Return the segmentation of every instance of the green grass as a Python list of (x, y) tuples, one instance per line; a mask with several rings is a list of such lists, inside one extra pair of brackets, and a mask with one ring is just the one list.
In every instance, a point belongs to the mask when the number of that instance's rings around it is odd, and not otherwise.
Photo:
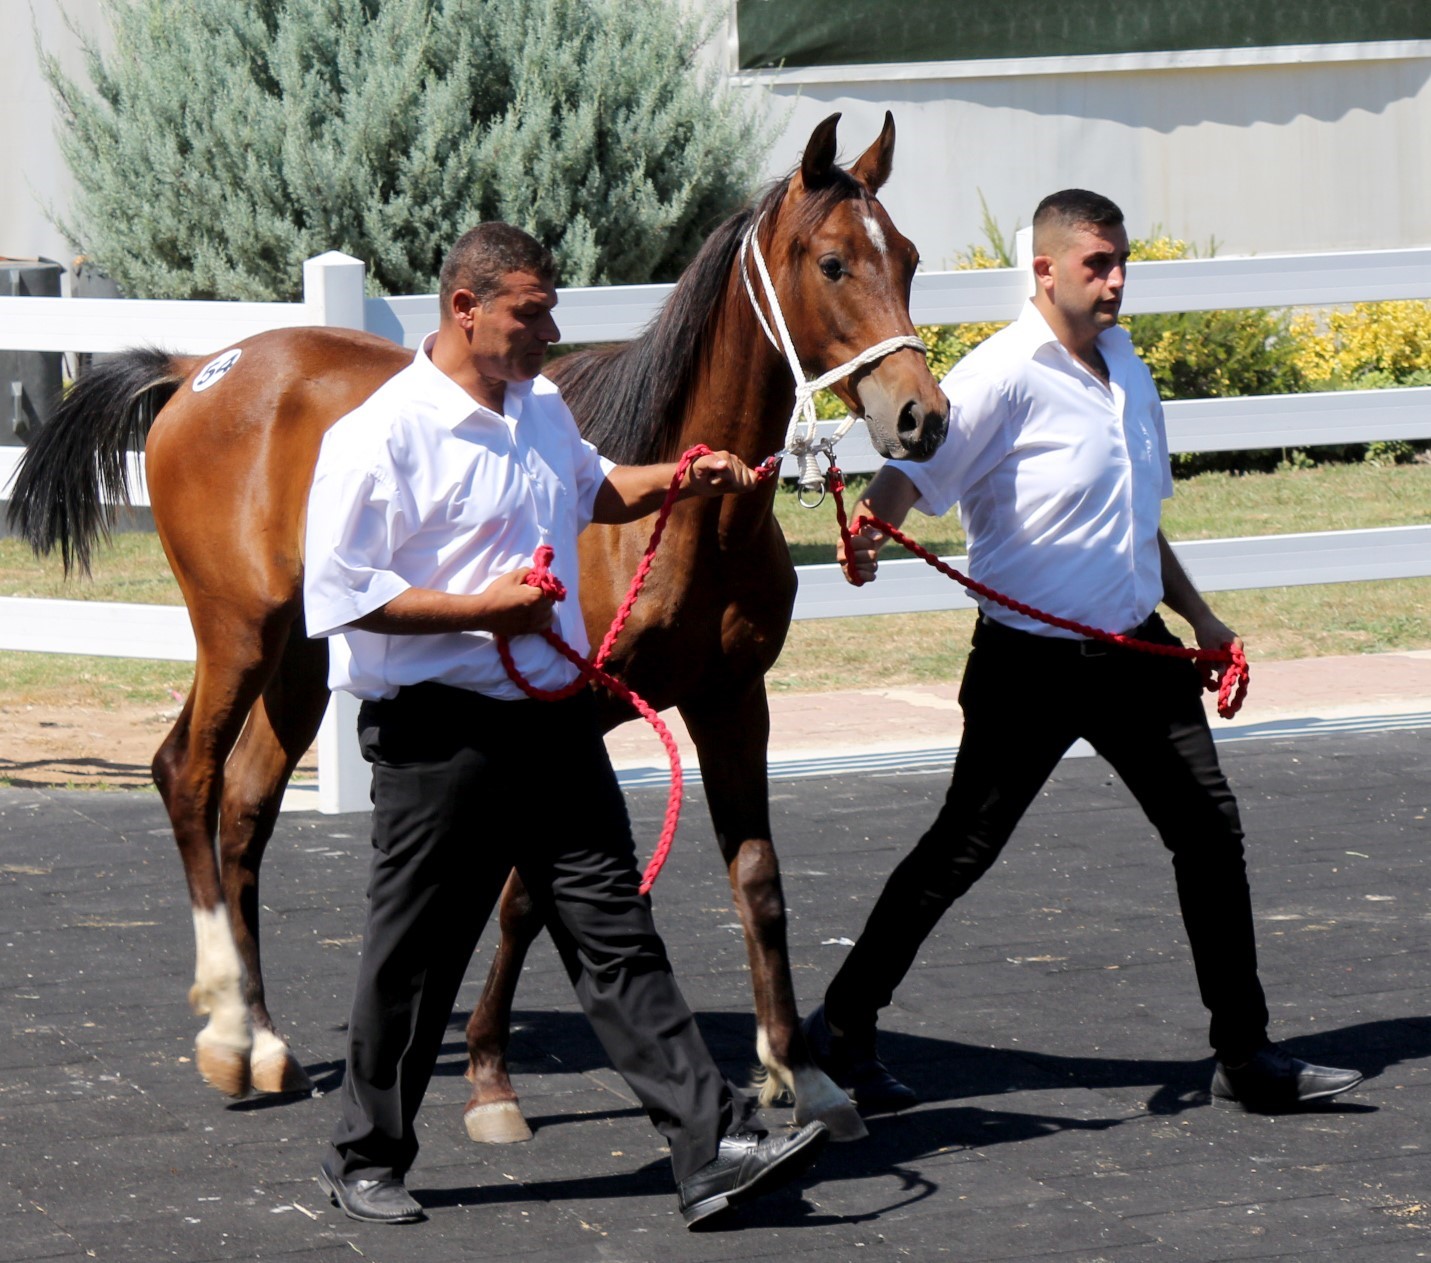
[[(130, 703), (170, 707), (187, 692), (193, 676), (191, 663), (32, 653), (0, 653), (0, 679), (4, 680), (3, 697), (6, 704), (59, 704), (111, 708)], [(18, 538), (0, 539), (0, 597), (114, 601), (127, 603), (182, 605), (182, 598), (157, 539), (151, 531), (116, 534), (110, 543), (97, 549), (89, 577), (76, 573), (67, 578), (57, 558), (37, 559)]]
[(1175, 494), (1165, 507), (1164, 530), (1170, 539), (1214, 538), (1423, 524), (1431, 520), (1431, 465), (1375, 466), (1364, 463), (1241, 475), (1205, 473), (1175, 484)]
[(15, 537), (0, 539), (0, 596), (11, 597), (112, 601), (143, 604), (182, 604), (182, 598), (155, 533), (136, 531), (113, 535), (111, 542), (96, 549), (90, 576), (77, 572), (67, 578), (57, 557), (37, 559), (26, 545)]
[(167, 710), (182, 701), (193, 679), (192, 663), (92, 656), (0, 652), (0, 679), (4, 680), (3, 697), (5, 705), (27, 704), (64, 705), (111, 709), (135, 702)]
[[(1431, 521), (1431, 464), (1399, 466), (1335, 465), (1265, 474), (1206, 473), (1178, 483), (1175, 496), (1166, 506), (1164, 526), (1171, 540), (1418, 524)], [(1244, 636), (1253, 661), (1431, 648), (1431, 578), (1211, 594), (1210, 600), (1221, 616)], [(957, 680), (962, 668), (972, 612), (820, 620), (796, 623), (769, 681), (775, 690), (806, 691)], [(97, 553), (93, 577), (64, 579), (57, 560), (38, 561), (15, 539), (0, 539), (0, 595), (178, 604), (180, 596), (154, 535), (131, 532)], [(5, 701), (111, 704), (124, 699), (164, 704), (189, 684), (187, 664), (33, 654), (0, 654)], [(813, 511), (801, 508), (791, 493), (781, 492), (776, 509), (797, 565), (832, 562), (836, 530), (832, 500)], [(936, 552), (956, 555), (965, 549), (957, 518), (930, 519), (915, 513), (906, 524), (909, 533)], [(852, 506), (861, 484), (854, 479), (845, 499)]]

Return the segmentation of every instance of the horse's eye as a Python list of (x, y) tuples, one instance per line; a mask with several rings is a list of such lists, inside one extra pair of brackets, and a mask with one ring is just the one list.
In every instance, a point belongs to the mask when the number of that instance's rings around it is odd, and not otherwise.
[(837, 257), (830, 255), (820, 260), (819, 267), (825, 277), (830, 280), (838, 280), (844, 271), (841, 261)]

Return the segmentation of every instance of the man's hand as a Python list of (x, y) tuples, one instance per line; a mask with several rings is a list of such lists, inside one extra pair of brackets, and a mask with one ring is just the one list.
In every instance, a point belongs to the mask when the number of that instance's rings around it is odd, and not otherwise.
[[(858, 533), (852, 533), (848, 550), (842, 537), (836, 545), (836, 559), (841, 566), (847, 582), (854, 586), (862, 586), (876, 578), (878, 550), (890, 539), (888, 535), (867, 522)], [(855, 513), (856, 518), (867, 508), (862, 501)]]
[[(898, 529), (919, 499), (919, 492), (914, 483), (901, 471), (887, 463), (875, 476), (849, 515), (850, 522), (857, 522), (862, 517), (876, 518)], [(857, 534), (853, 534), (847, 556), (843, 540), (837, 545), (836, 556), (847, 581), (854, 586), (860, 586), (875, 579), (877, 568), (876, 554), (890, 537), (867, 522)]]
[(758, 482), (756, 475), (739, 457), (727, 451), (717, 451), (697, 458), (688, 469), (686, 484), (683, 490), (687, 495), (709, 497), (731, 494), (742, 494), (754, 489)]
[[(1231, 628), (1209, 612), (1207, 616), (1192, 624), (1192, 629), (1200, 649), (1225, 650), (1232, 646), (1243, 649), (1243, 641)], [(1204, 687), (1211, 691), (1217, 689), (1221, 671), (1217, 665), (1209, 663), (1198, 663)]]
[(554, 619), (554, 600), (539, 588), (524, 582), (532, 568), (522, 568), (500, 576), (485, 588), (480, 596), (488, 604), (476, 626), (481, 630), (507, 637), (543, 631), (551, 627)]

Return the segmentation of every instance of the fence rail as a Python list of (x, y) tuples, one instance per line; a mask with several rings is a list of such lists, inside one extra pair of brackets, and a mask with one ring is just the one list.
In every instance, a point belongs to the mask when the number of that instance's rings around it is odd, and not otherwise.
[[(1427, 576), (1431, 569), (1431, 524), (1339, 531), (1175, 542), (1172, 546), (1198, 588), (1211, 592)], [(0, 649), (159, 660), (194, 661), (196, 647), (187, 612), (183, 606), (0, 597)], [(879, 582), (856, 589), (847, 584), (834, 563), (796, 566), (800, 582), (794, 613), (796, 620), (963, 609), (975, 606), (963, 589), (918, 558), (885, 555), (880, 561)], [(967, 570), (967, 556), (941, 558), (961, 571)]]
[[(332, 251), (304, 264), (304, 301), (293, 303), (139, 302), (98, 299), (0, 298), (0, 347), (18, 350), (108, 352), (144, 343), (192, 353), (214, 352), (264, 329), (310, 325), (364, 328), (413, 348), (438, 321), (435, 295), (365, 299), (363, 264)], [(1248, 307), (1327, 306), (1366, 301), (1431, 298), (1431, 248), (1132, 263), (1125, 314)], [(1170, 448), (1177, 452), (1293, 447), (1390, 439), (1431, 439), (1431, 387), (1379, 391), (1178, 401), (1166, 405)], [(1195, 581), (1207, 591), (1431, 575), (1431, 525), (1185, 542), (1174, 547)], [(183, 608), (0, 598), (0, 649), (192, 660), (195, 643)], [(800, 567), (796, 619), (958, 608), (971, 604), (961, 589), (915, 559), (882, 562), (880, 583), (852, 590), (833, 565)], [(919, 274), (915, 279), (910, 312), (920, 325), (1012, 319), (1030, 289), (1027, 268)], [(671, 290), (667, 284), (561, 290), (557, 315), (567, 342), (619, 341), (638, 335)], [(352, 699), (338, 695), (319, 737), (320, 810), (360, 810), (367, 804), (367, 773), (352, 735)], [(840, 464), (849, 472), (871, 472), (880, 462), (859, 426), (840, 449)], [(4, 500), (20, 449), (0, 447), (0, 500)], [(133, 503), (146, 504), (141, 456), (131, 458)]]

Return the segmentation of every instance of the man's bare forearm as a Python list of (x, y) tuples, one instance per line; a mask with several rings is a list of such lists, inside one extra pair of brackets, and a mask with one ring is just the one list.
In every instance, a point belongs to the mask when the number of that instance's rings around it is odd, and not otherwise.
[(853, 518), (862, 513), (878, 518), (895, 527), (900, 527), (921, 496), (919, 490), (907, 476), (890, 466), (884, 466), (876, 475), (857, 504)]
[[(645, 466), (616, 466), (610, 470), (598, 491), (593, 508), (593, 522), (615, 524), (637, 520), (659, 509), (679, 467), (677, 462)], [(752, 490), (757, 482), (756, 473), (729, 452), (714, 452), (698, 458), (690, 467), (678, 491), (678, 499), (745, 493)]]
[(538, 589), (522, 582), (526, 569), (501, 577), (479, 594), (459, 594), (411, 586), (378, 609), (352, 622), (356, 629), (386, 635), (430, 635), (469, 631), (485, 631), (500, 635), (517, 635), (541, 630), (551, 625), (551, 600)]
[(1216, 648), (1240, 639), (1216, 615), (1193, 583), (1160, 530), (1158, 536), (1164, 593), (1162, 602), (1191, 625), (1200, 645), (1207, 648)]

